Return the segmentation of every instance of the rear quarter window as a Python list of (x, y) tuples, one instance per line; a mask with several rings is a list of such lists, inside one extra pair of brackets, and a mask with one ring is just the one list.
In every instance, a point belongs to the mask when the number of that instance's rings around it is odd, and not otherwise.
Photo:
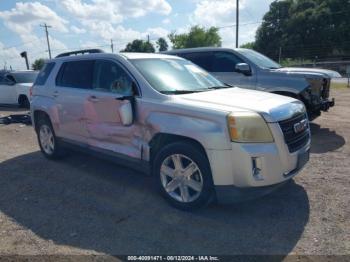
[(35, 85), (44, 85), (46, 82), (51, 72), (55, 65), (56, 64), (52, 62), (50, 63), (46, 63), (38, 75), (34, 84)]
[(91, 89), (92, 87), (93, 74), (94, 64), (94, 60), (84, 60), (80, 61), (76, 61), (64, 62), (62, 65), (56, 78), (56, 86), (75, 88), (86, 89)]

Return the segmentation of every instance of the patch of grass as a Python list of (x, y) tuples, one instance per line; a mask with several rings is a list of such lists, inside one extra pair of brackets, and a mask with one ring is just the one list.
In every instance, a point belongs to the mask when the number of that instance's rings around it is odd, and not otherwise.
[[(348, 84), (346, 83), (342, 83), (332, 82), (331, 85), (331, 89), (333, 88), (337, 89), (348, 88)], [(350, 91), (350, 88), (349, 89)]]

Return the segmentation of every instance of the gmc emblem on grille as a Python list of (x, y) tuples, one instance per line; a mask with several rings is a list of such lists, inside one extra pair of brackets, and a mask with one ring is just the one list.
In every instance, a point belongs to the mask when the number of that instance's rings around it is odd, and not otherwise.
[(297, 133), (303, 132), (303, 131), (307, 129), (308, 125), (308, 123), (307, 119), (305, 119), (295, 124), (294, 125), (294, 132)]

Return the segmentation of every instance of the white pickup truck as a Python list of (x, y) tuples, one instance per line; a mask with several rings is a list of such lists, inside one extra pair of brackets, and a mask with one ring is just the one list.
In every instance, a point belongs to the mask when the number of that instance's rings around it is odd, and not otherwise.
[(13, 105), (18, 105), (24, 108), (29, 108), (30, 106), (29, 100), (30, 94), (30, 89), (34, 82), (39, 72), (35, 71), (28, 70), (26, 71), (4, 71), (0, 73), (0, 104)]

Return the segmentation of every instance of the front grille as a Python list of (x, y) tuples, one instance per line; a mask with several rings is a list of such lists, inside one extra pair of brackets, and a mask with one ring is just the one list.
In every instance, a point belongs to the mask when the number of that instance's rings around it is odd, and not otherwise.
[(288, 147), (290, 153), (296, 152), (296, 151), (300, 149), (306, 145), (310, 138), (309, 130), (309, 126), (304, 130), (298, 133), (297, 134), (294, 130), (294, 125), (298, 123), (307, 118), (306, 114), (299, 114), (299, 115), (289, 119), (285, 120), (279, 122), (279, 124), (283, 133), (285, 141)]

